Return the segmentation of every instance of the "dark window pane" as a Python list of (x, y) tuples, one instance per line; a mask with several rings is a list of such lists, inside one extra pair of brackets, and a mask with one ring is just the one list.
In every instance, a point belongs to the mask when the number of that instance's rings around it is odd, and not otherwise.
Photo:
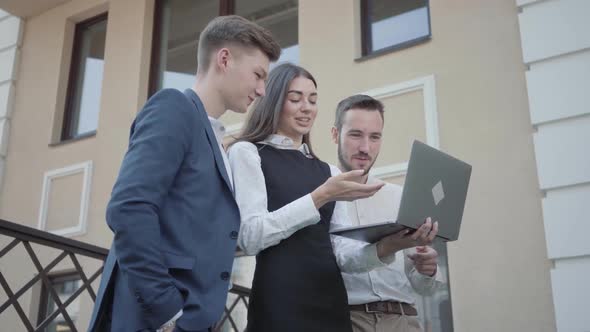
[(270, 30), (275, 38), (279, 43), (282, 49), (281, 56), (277, 63), (271, 66), (271, 68), (278, 63), (285, 62), (299, 63), (298, 24), (298, 0), (256, 0), (250, 1), (240, 0), (236, 0), (236, 14), (244, 17)]
[[(197, 68), (197, 51), (199, 34), (210, 20), (219, 15), (221, 2), (217, 0), (159, 0), (157, 4), (154, 34), (154, 50), (152, 64), (152, 74), (150, 86), (150, 95), (163, 88), (174, 88), (183, 90), (193, 85)], [(249, 19), (270, 30), (281, 45), (283, 50), (279, 61), (299, 62), (298, 28), (298, 0), (236, 0), (229, 8), (235, 8), (234, 13)]]
[(363, 42), (367, 45), (365, 51), (367, 54), (375, 51), (422, 39), (430, 35), (428, 0), (364, 0), (368, 2), (365, 7), (368, 12), (365, 21), (369, 26), (367, 29), (368, 34), (362, 37), (370, 39)]
[(197, 67), (197, 52), (198, 40), (200, 33), (211, 19), (219, 15), (219, 0), (160, 0), (158, 4), (157, 13), (155, 32), (158, 43), (155, 50), (153, 65), (157, 66), (150, 93), (152, 93), (163, 88), (174, 88), (183, 90), (193, 85)]
[[(56, 278), (50, 278), (52, 281), (53, 287), (59, 297), (59, 300), (63, 303), (69, 299), (69, 297), (81, 287), (81, 280), (75, 275), (68, 275)], [(57, 306), (50, 292), (44, 287), (42, 294), (44, 297), (41, 302), (42, 306), (40, 311), (39, 322), (43, 321), (47, 317), (57, 310)], [(45, 328), (44, 332), (69, 332), (71, 331), (62, 314), (60, 314)], [(80, 312), (80, 297), (79, 297), (69, 304), (66, 310), (73, 322), (76, 323)]]
[(101, 87), (102, 83), (107, 22), (107, 16), (103, 16), (78, 24), (76, 28), (69, 87), (67, 105), (64, 121), (64, 129), (62, 133), (62, 139), (74, 138), (83, 134), (96, 131), (98, 124), (98, 118), (100, 106)]

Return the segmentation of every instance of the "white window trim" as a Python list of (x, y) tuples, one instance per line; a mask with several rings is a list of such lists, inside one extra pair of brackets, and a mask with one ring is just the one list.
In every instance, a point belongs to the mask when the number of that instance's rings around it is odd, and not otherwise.
[[(422, 77), (378, 88), (363, 92), (362, 94), (368, 95), (376, 99), (382, 99), (397, 96), (416, 91), (422, 91), (423, 97), (423, 107), (425, 115), (426, 144), (438, 149), (440, 148), (440, 144), (435, 81), (434, 75), (428, 75)], [(380, 178), (386, 178), (402, 176), (407, 173), (408, 161), (396, 163), (374, 168), (370, 171), (370, 175)]]
[[(397, 96), (416, 91), (422, 91), (423, 97), (423, 107), (425, 115), (426, 144), (438, 149), (440, 148), (438, 118), (436, 94), (435, 78), (433, 74), (426, 76), (366, 91), (362, 93), (370, 96), (376, 99), (382, 99)], [(408, 163), (406, 160), (405, 162), (395, 163), (384, 166), (373, 168), (370, 172), (371, 175), (379, 178), (386, 178), (402, 176), (407, 173)], [(226, 126), (226, 136), (236, 135), (242, 128), (245, 123), (241, 122), (233, 125)]]
[(92, 161), (88, 161), (73, 165), (62, 168), (45, 172), (44, 176), (39, 215), (38, 226), (39, 230), (47, 231), (47, 212), (49, 203), (49, 196), (51, 189), (51, 182), (58, 178), (80, 173), (83, 173), (83, 181), (80, 202), (80, 212), (77, 225), (70, 227), (49, 231), (48, 232), (58, 235), (71, 237), (85, 234), (87, 229), (87, 220), (92, 172), (93, 166)]

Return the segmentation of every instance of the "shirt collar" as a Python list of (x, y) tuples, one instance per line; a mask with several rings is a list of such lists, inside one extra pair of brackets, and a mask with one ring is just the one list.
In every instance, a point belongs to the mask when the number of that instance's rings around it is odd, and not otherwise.
[(211, 124), (213, 130), (217, 139), (218, 143), (221, 143), (226, 133), (226, 129), (222, 122), (221, 121), (210, 116), (208, 116), (208, 118)]
[(287, 149), (298, 150), (306, 156), (311, 158), (311, 151), (306, 143), (301, 144), (301, 146), (297, 149), (292, 139), (282, 135), (276, 134), (272, 134), (265, 139), (259, 143), (270, 145), (276, 148), (283, 149)]

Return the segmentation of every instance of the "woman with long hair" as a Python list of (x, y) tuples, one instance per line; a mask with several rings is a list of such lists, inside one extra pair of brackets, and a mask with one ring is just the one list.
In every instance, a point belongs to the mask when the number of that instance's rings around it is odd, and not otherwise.
[(340, 272), (364, 272), (391, 262), (391, 256), (383, 262), (377, 254), (376, 245), (340, 238), (336, 241), (330, 238), (329, 231), (332, 221), (347, 217), (345, 206), (337, 201), (348, 201), (372, 196), (383, 184), (368, 185), (355, 182), (364, 172), (360, 170), (340, 174), (339, 170), (318, 159), (312, 150), (309, 135), (318, 111), (317, 100), (318, 96), (316, 79), (306, 70), (293, 64), (282, 64), (270, 71), (265, 95), (255, 101), (243, 131), (229, 147), (229, 160), (233, 174), (236, 200), (240, 209), (241, 221), (238, 243), (247, 255), (256, 255), (256, 266), (250, 299), (247, 330), (253, 332), (352, 332), (346, 292)]

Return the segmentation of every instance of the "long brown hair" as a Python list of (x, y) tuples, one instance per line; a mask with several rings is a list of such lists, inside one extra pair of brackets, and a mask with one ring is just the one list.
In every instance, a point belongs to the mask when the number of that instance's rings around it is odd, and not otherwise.
[[(240, 133), (230, 145), (240, 141), (245, 141), (253, 143), (257, 143), (276, 133), (278, 129), (280, 117), (290, 83), (297, 77), (303, 77), (312, 81), (317, 89), (317, 84), (315, 78), (305, 69), (299, 66), (289, 63), (283, 63), (272, 69), (269, 75), (265, 96), (257, 99), (251, 110), (244, 127)], [(307, 145), (312, 156), (317, 158), (312, 149), (310, 139), (309, 133), (303, 136), (302, 142)]]

